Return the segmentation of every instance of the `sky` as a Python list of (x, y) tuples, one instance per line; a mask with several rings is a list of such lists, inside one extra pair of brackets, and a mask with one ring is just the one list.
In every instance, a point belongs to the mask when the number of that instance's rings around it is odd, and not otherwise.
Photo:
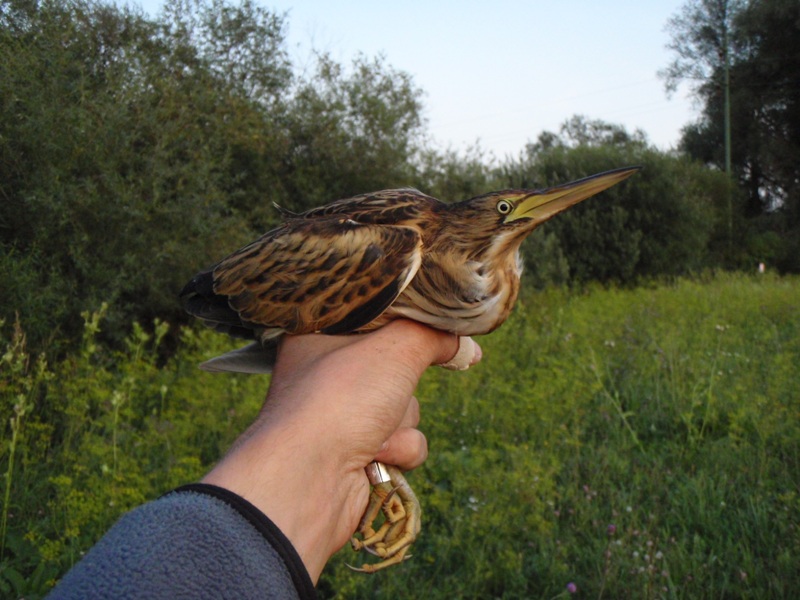
[[(561, 124), (575, 114), (625, 126), (630, 131), (641, 128), (656, 147), (666, 150), (677, 145), (681, 127), (697, 118), (697, 112), (685, 88), (668, 97), (656, 72), (669, 64), (667, 21), (686, 0), (495, 0), (482, 2), (467, 0), (410, 0), (390, 2), (379, 0), (263, 0), (263, 6), (287, 16), (287, 45), (293, 63), (300, 68), (312, 64), (313, 51), (323, 51), (342, 64), (349, 64), (360, 52), (370, 58), (382, 53), (388, 65), (411, 74), (414, 84), (423, 91), (427, 131), (438, 148), (462, 151), (478, 143), (482, 149), (500, 159), (516, 156), (544, 130), (556, 132)], [(155, 16), (160, 8), (161, 0), (139, 0), (142, 7)]]

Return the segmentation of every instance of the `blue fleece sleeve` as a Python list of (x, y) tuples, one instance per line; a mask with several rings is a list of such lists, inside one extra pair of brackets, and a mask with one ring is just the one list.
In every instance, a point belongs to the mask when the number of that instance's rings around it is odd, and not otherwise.
[(224, 489), (201, 484), (181, 488), (126, 514), (59, 583), (49, 596), (50, 600), (77, 599), (143, 599), (220, 598), (253, 599), (316, 598), (316, 593), (305, 567), (290, 542), (266, 516), (244, 499)]

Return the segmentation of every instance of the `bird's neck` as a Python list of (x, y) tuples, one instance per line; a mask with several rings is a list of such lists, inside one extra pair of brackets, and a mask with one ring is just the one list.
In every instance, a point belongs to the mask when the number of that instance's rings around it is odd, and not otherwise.
[(512, 238), (510, 234), (506, 240), (501, 236), (495, 237), (487, 249), (481, 261), (490, 279), (489, 289), (492, 294), (504, 286), (508, 288), (506, 292), (512, 305), (516, 299), (519, 289), (523, 265), (519, 250), (523, 238), (516, 236)]
[(504, 315), (503, 320), (515, 301), (519, 290), (522, 264), (519, 254), (520, 242), (491, 238), (481, 252), (475, 253), (474, 248), (460, 247), (457, 241), (437, 252), (430, 252), (424, 257), (421, 271), (417, 278), (425, 288), (442, 291), (442, 302), (447, 303), (448, 296), (453, 305), (464, 307), (471, 306), (484, 311), (491, 305), (491, 312)]

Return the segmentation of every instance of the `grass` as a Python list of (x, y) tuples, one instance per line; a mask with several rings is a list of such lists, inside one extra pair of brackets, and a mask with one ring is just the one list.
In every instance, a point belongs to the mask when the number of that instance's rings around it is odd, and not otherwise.
[[(593, 288), (579, 293), (557, 290), (525, 295), (509, 323), (481, 341), (486, 358), (466, 374), (430, 369), (417, 391), (432, 455), (409, 479), (423, 502), (424, 525), (411, 562), (371, 577), (355, 575), (343, 566), (354, 559), (346, 547), (332, 560), (319, 586), (322, 597), (362, 598), (791, 598), (800, 587), (800, 404), (800, 279), (723, 276), (627, 290)], [(135, 330), (126, 352), (107, 357), (87, 336), (84, 352), (57, 365), (43, 365), (25, 354), (20, 332), (8, 336), (0, 379), (5, 442), (0, 457), (0, 472), (6, 473), (6, 541), (0, 561), (0, 594), (33, 598), (41, 595), (124, 510), (203, 473), (256, 412), (267, 384), (260, 378), (200, 375), (192, 366), (227, 342), (216, 335), (186, 331), (178, 357), (163, 368), (155, 360), (158, 337)], [(100, 316), (87, 315), (87, 332), (99, 326)]]

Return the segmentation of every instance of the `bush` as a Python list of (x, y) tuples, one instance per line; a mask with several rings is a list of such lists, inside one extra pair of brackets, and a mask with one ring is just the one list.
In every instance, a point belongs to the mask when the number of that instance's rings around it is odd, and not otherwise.
[[(711, 242), (728, 223), (720, 221), (728, 187), (724, 177), (684, 158), (663, 153), (649, 146), (643, 133), (630, 134), (615, 126), (576, 117), (562, 126), (562, 137), (549, 133), (541, 134), (538, 142), (529, 145), (519, 161), (507, 163), (502, 170), (507, 186), (529, 188), (556, 185), (622, 166), (639, 165), (643, 168), (630, 179), (595, 198), (585, 201), (543, 225), (523, 247), (524, 259), (536, 281), (557, 282), (563, 278), (559, 269), (553, 269), (554, 259), (567, 266), (570, 283), (585, 283), (595, 281), (631, 284), (652, 278), (685, 275), (719, 264), (719, 257), (713, 254)], [(537, 241), (538, 236), (549, 236), (549, 254), (541, 255), (542, 243)]]
[(125, 342), (123, 350), (110, 352), (97, 342), (104, 310), (96, 313), (84, 313), (84, 337), (80, 348), (55, 364), (47, 364), (43, 355), (29, 355), (21, 326), (3, 327), (0, 391), (0, 416), (8, 444), (3, 445), (0, 464), (6, 475), (0, 541), (0, 593), (33, 599), (43, 594), (122, 513), (181, 484), (197, 480), (256, 415), (266, 386), (262, 378), (213, 378), (195, 368), (206, 352), (222, 351), (224, 339), (207, 331), (184, 330), (181, 336), (181, 362), (158, 363), (158, 348), (169, 327), (163, 322), (154, 323), (152, 336), (137, 326)]

